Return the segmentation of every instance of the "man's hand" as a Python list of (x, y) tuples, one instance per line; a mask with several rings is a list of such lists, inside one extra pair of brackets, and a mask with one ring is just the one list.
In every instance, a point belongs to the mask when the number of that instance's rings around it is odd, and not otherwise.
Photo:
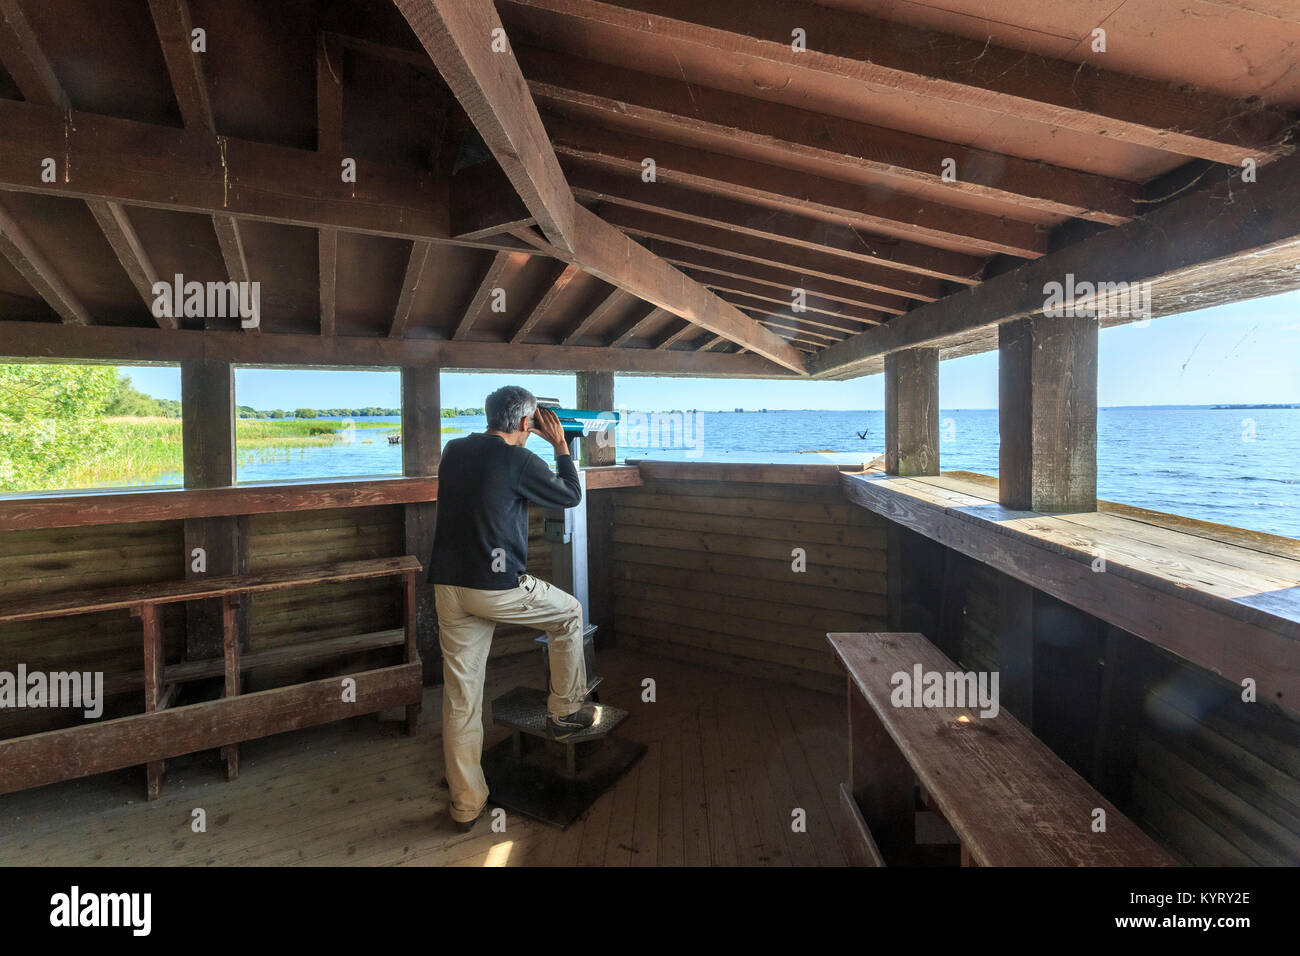
[(536, 410), (534, 431), (552, 445), (557, 455), (570, 453), (564, 434), (563, 427), (555, 413), (548, 408), (539, 406)]

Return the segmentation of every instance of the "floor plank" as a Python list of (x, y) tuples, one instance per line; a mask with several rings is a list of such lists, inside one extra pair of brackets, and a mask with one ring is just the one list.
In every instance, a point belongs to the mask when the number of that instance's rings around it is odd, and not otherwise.
[[(507, 812), (505, 832), (495, 832), (487, 815), (469, 835), (456, 832), (446, 818), (447, 792), (442, 786), (441, 689), (427, 689), (419, 734), (403, 737), (397, 712), (351, 720), (243, 743), (240, 779), (226, 783), (216, 751), (169, 760), (164, 795), (153, 803), (143, 800), (143, 772), (137, 768), (0, 796), (0, 859), (9, 865), (386, 865), (425, 866), (718, 865), (843, 864), (827, 808), (833, 806), (846, 751), (842, 701), (829, 695), (626, 650), (601, 653), (602, 699), (631, 711), (619, 734), (648, 745), (647, 755), (565, 832)], [(519, 684), (544, 686), (540, 660), (531, 654), (491, 662), (486, 694), (489, 699)], [(809, 833), (788, 833), (792, 806), (808, 809)], [(506, 737), (505, 729), (485, 726), (485, 749)], [(655, 701), (642, 699), (644, 678), (655, 679)], [(206, 815), (206, 833), (191, 829), (196, 808)]]

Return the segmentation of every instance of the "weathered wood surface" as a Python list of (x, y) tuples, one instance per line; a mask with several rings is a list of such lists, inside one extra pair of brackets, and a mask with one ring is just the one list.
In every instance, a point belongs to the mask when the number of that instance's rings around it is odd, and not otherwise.
[[(618, 642), (654, 653), (834, 693), (838, 675), (824, 643), (824, 633), (859, 621), (852, 628), (884, 626), (885, 542), (883, 524), (843, 501), (836, 489), (815, 485), (649, 478), (642, 488), (615, 491), (613, 536), (615, 611)], [(799, 466), (785, 466), (796, 481), (802, 473)]]
[[(22, 819), (22, 826), (0, 826), (0, 858), (10, 865), (331, 865), (509, 865), (704, 866), (725, 861), (743, 865), (844, 865), (835, 840), (836, 788), (843, 775), (843, 702), (837, 697), (620, 649), (601, 653), (602, 696), (629, 703), (634, 711), (619, 733), (649, 746), (649, 752), (584, 816), (563, 833), (509, 813), (505, 835), (483, 823), (464, 836), (443, 825), (447, 791), (437, 786), (443, 772), (439, 720), (424, 720), (416, 737), (400, 736), (394, 723), (362, 720), (315, 727), (244, 743), (240, 779), (230, 783), (215, 779), (208, 754), (169, 760), (169, 790), (152, 806), (139, 800), (139, 775), (131, 770), (1, 796), (0, 820)], [(541, 659), (531, 655), (488, 664), (487, 699), (519, 685), (542, 686)], [(220, 825), (210, 808), (207, 834), (156, 840), (159, 815), (188, 820), (192, 807), (216, 799), (223, 809)], [(662, 690), (656, 703), (640, 702), (640, 681), (653, 673)], [(791, 833), (791, 809), (807, 810), (807, 832)], [(424, 693), (426, 713), (440, 713), (441, 688)], [(508, 731), (486, 722), (485, 747), (505, 739)], [(737, 827), (750, 838), (737, 840)]]
[[(28, 362), (57, 362), (80, 359), (151, 364), (215, 357), (242, 364), (359, 368), (436, 364), (445, 370), (482, 369), (521, 371), (605, 371), (727, 378), (793, 379), (798, 375), (756, 354), (577, 346), (356, 335), (323, 335), (286, 332), (257, 337), (242, 331), (179, 331), (168, 329), (98, 325), (72, 329), (62, 324), (22, 321), (0, 321), (0, 355)], [(741, 318), (763, 331), (753, 320), (738, 312)]]
[(420, 562), (410, 555), (366, 561), (349, 562), (318, 568), (269, 571), (253, 574), (211, 577), (205, 580), (176, 581), (67, 594), (10, 602), (0, 606), (0, 624), (126, 608), (146, 604), (157, 605), (232, 594), (253, 593), (286, 589), (304, 585), (357, 580), (390, 576), (422, 568)]
[(684, 479), (704, 481), (739, 482), (767, 482), (781, 484), (812, 484), (833, 486), (838, 484), (841, 472), (855, 473), (863, 470), (861, 466), (826, 464), (811, 464), (805, 465), (658, 461), (637, 459), (626, 462), (640, 469), (643, 479)]
[[(950, 672), (957, 667), (921, 635), (892, 633), (828, 634), (829, 641), (857, 693), (861, 694), (916, 774), (930, 800), (959, 835), (972, 860), (980, 866), (1129, 866), (1172, 865), (1175, 860), (1010, 715), (1002, 711), (995, 717), (980, 717), (977, 708), (893, 707), (891, 675), (900, 671), (911, 673), (917, 663), (925, 671)], [(1105, 810), (1106, 832), (1093, 832), (1094, 811)]]
[(0, 531), (21, 531), (42, 528), (60, 528), (237, 515), (413, 503), (437, 500), (437, 477), (395, 478), (377, 479), (333, 479), (290, 484), (284, 483), (251, 484), (220, 488), (116, 492), (73, 492), (35, 497), (0, 498)]
[[(0, 531), (21, 531), (236, 515), (436, 502), (438, 486), (437, 477), (415, 477), (326, 479), (304, 483), (243, 484), (226, 488), (153, 490), (102, 493), (93, 491), (0, 498)], [(637, 466), (626, 464), (587, 469), (588, 490), (636, 486), (642, 482)]]
[(1237, 683), (1249, 677), (1256, 681), (1260, 697), (1293, 710), (1300, 709), (1300, 562), (1253, 548), (1257, 535), (1245, 534), (1239, 546), (1203, 537), (1192, 529), (1148, 534), (1149, 522), (1133, 521), (1123, 534), (1116, 531), (1117, 514), (1052, 516), (1003, 508), (986, 484), (946, 477), (915, 479), (844, 476), (841, 486), (849, 500), (957, 550)]
[(356, 702), (342, 702), (339, 677), (205, 702), (7, 740), (0, 742), (0, 794), (150, 762), (420, 701), (422, 689), (420, 664), (412, 663), (346, 675), (356, 680)]

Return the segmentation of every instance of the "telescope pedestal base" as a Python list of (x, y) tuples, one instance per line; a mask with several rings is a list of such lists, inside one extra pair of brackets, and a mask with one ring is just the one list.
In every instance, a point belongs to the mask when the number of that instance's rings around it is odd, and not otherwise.
[(571, 746), (576, 770), (571, 774), (565, 769), (566, 759), (549, 748), (560, 745), (516, 732), (512, 737), (501, 742), (483, 754), (482, 765), (490, 793), (490, 802), (562, 830), (581, 815), (645, 753), (647, 746), (610, 735)]
[(490, 793), (490, 802), (563, 830), (581, 814), (647, 750), (645, 745), (614, 737), (611, 733), (627, 715), (626, 710), (598, 704), (594, 726), (558, 742), (549, 738), (547, 727), (546, 692), (534, 688), (518, 687), (492, 701), (493, 722), (511, 728), (513, 735), (485, 752), (481, 762)]

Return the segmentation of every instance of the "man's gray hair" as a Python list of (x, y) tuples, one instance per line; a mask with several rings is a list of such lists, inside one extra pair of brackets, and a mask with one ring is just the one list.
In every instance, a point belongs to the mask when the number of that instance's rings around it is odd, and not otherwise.
[(505, 386), (491, 393), (485, 400), (485, 411), (489, 430), (511, 433), (519, 430), (519, 422), (525, 417), (533, 415), (537, 408), (537, 400), (531, 392), (521, 386)]

